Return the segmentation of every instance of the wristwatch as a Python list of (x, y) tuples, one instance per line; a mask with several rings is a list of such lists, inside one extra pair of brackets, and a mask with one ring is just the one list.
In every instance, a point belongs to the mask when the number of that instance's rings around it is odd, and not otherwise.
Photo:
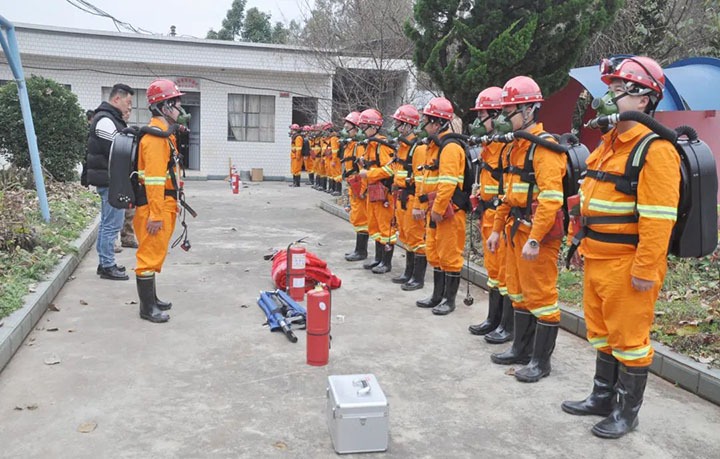
[(539, 244), (537, 240), (533, 239), (528, 239), (528, 243), (531, 248), (535, 249), (539, 247)]

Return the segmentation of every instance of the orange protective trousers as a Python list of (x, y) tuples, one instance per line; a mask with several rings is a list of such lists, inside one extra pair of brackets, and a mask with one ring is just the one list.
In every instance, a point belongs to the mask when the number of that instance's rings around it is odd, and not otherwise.
[(175, 199), (171, 197), (165, 197), (163, 202), (162, 223), (162, 228), (156, 233), (152, 235), (147, 232), (147, 224), (150, 211), (150, 205), (145, 205), (137, 208), (135, 214), (133, 221), (133, 225), (138, 243), (138, 248), (136, 252), (137, 265), (135, 271), (138, 276), (147, 276), (153, 273), (160, 273), (168, 251), (168, 247), (175, 227), (177, 212), (177, 204)]
[(366, 198), (362, 198), (355, 196), (351, 188), (348, 186), (348, 191), (350, 202), (350, 222), (353, 226), (354, 231), (358, 233), (362, 232), (367, 234), (368, 230), (368, 223), (367, 202)]
[(506, 281), (508, 293), (515, 309), (530, 311), (537, 319), (547, 323), (560, 323), (560, 310), (558, 305), (557, 278), (558, 273), (557, 262), (561, 240), (555, 240), (540, 244), (538, 257), (533, 261), (522, 259), (522, 249), (529, 237), (529, 230), (522, 227), (520, 227), (511, 243), (510, 238), (512, 223), (506, 225), (506, 232), (508, 236), (506, 256)]
[(307, 157), (303, 157), (303, 159), (305, 167), (306, 172), (310, 174), (310, 173), (314, 173), (315, 169), (314, 168), (314, 159), (310, 156), (305, 156)]
[(299, 153), (298, 154), (298, 158), (291, 158), (291, 174), (294, 175), (300, 175), (302, 170), (303, 160)]
[[(583, 299), (588, 341), (599, 351), (615, 356), (620, 362), (630, 367), (645, 367), (651, 365), (654, 352), (650, 342), (649, 334), (654, 318), (654, 305), (658, 298), (662, 282), (656, 282), (650, 290), (642, 292), (635, 290), (631, 283), (631, 271), (635, 258), (634, 253), (611, 259), (586, 258), (584, 262), (584, 290)], [(662, 263), (658, 270), (662, 280), (666, 274), (667, 263)]]
[(483, 260), (484, 266), (488, 274), (487, 286), (490, 288), (498, 288), (502, 295), (507, 295), (507, 290), (505, 278), (506, 264), (506, 240), (502, 236), (497, 250), (494, 254), (487, 250), (486, 242), (492, 232), (494, 219), (495, 219), (495, 209), (487, 209), (483, 214), (482, 219), (478, 222), (481, 232), (483, 247)]
[(397, 235), (391, 226), (391, 222), (394, 210), (392, 200), (372, 202), (367, 199), (368, 225), (368, 231), (370, 238), (384, 245), (391, 244), (395, 244), (397, 240)]
[(398, 226), (398, 238), (403, 244), (407, 251), (421, 254), (425, 254), (425, 219), (414, 220), (412, 216), (412, 211), (415, 205), (416, 196), (410, 195), (407, 202), (406, 208), (404, 211), (399, 200), (396, 204), (396, 219)]
[(431, 228), (430, 212), (428, 210), (426, 232), (426, 255), (428, 263), (435, 268), (439, 268), (443, 271), (448, 272), (461, 272), (463, 265), (463, 252), (465, 244), (466, 230), (466, 215), (465, 211), (457, 210), (452, 218), (445, 219), (436, 224), (436, 228)]

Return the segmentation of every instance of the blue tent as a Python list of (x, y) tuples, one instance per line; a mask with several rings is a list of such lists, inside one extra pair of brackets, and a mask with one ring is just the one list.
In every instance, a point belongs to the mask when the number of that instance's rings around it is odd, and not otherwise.
[[(666, 84), (663, 98), (658, 107), (658, 111), (707, 110), (720, 110), (720, 59), (705, 57), (696, 57), (681, 60), (674, 63), (665, 68)], [(590, 92), (593, 97), (599, 97), (607, 91), (607, 87), (600, 79), (600, 74), (598, 66), (571, 69), (570, 75)]]

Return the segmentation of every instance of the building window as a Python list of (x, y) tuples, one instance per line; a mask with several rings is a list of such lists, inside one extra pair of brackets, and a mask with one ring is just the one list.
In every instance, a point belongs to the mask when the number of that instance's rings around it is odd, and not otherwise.
[[(148, 108), (146, 94), (146, 90), (144, 89), (133, 88), (135, 93), (132, 97), (132, 110), (128, 121), (128, 125), (141, 126), (147, 125), (152, 116)], [(102, 101), (108, 101), (110, 92), (112, 88), (110, 87), (102, 87)]]
[(274, 142), (275, 96), (228, 94), (228, 140), (235, 141), (266, 142)]

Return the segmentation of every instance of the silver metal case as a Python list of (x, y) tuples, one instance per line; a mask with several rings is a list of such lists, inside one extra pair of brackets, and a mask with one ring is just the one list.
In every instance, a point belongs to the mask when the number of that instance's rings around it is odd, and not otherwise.
[(357, 375), (333, 375), (328, 377), (326, 416), (329, 430), (335, 451), (340, 454), (350, 453), (386, 451), (388, 446), (389, 428), (389, 406), (387, 400), (374, 375), (370, 374), (359, 374)]

